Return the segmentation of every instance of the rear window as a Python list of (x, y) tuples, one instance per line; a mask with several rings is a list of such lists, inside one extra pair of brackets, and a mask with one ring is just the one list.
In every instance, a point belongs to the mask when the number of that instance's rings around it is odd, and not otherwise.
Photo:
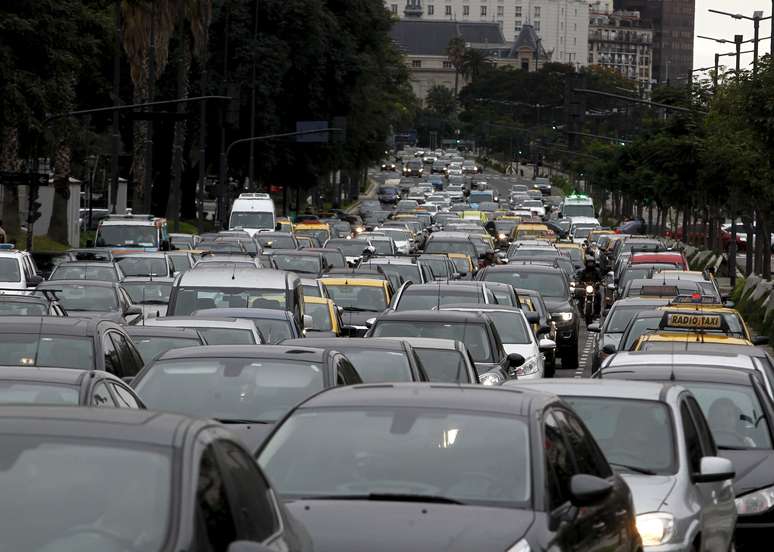
[(466, 366), (465, 359), (460, 351), (452, 350), (430, 349), (422, 349), (415, 348), (414, 350), (418, 357), (429, 379), (434, 382), (457, 383), (475, 383), (470, 381)]
[(0, 258), (0, 281), (5, 282), (12, 282), (16, 283), (21, 281), (21, 274), (18, 260), (15, 258)]
[(66, 336), (58, 335), (0, 334), (0, 365), (9, 366), (31, 366), (69, 368), (86, 370), (94, 369), (94, 352), (93, 341), (91, 337)]
[(495, 362), (494, 353), (491, 349), (487, 329), (484, 325), (480, 324), (446, 323), (438, 321), (411, 321), (388, 320), (377, 322), (373, 332), (373, 337), (418, 337), (448, 339), (460, 341), (465, 344), (474, 361), (490, 363)]

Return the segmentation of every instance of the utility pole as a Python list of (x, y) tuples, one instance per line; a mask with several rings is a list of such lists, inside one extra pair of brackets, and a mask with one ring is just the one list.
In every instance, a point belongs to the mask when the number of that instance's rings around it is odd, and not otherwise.
[(715, 53), (714, 76), (713, 74), (713, 93), (716, 93), (717, 91), (719, 75), (718, 76), (719, 70), (719, 64), (720, 54)]
[[(225, 155), (227, 134), (226, 136), (226, 105), (222, 103), (219, 116), (220, 122), (220, 161), (219, 176), (217, 188), (217, 199), (216, 218), (220, 227), (223, 228), (225, 220), (226, 196), (228, 184), (227, 180)], [(227, 4), (226, 11), (224, 46), (223, 73), (223, 95), (227, 95), (228, 83), (228, 57), (231, 4)]]
[[(151, 116), (147, 123), (147, 131), (145, 145), (145, 166), (142, 203), (141, 207), (143, 212), (149, 213), (151, 209), (153, 178), (153, 134), (154, 128), (153, 119)], [(155, 95), (156, 67), (156, 2), (153, 1), (151, 11), (150, 48), (149, 48), (148, 71), (148, 102), (153, 102)], [(154, 111), (151, 106), (150, 111)]]
[[(256, 103), (256, 59), (255, 45), (257, 45), (258, 30), (259, 0), (255, 0), (254, 29), (253, 37), (254, 45), (252, 56), (251, 93), (250, 130), (250, 136), (255, 136)], [(248, 171), (249, 188), (252, 192), (256, 189), (255, 182), (255, 154), (254, 145), (250, 144), (250, 149)]]
[[(110, 191), (111, 205), (108, 206), (112, 213), (116, 214), (116, 206), (118, 190), (119, 174), (120, 136), (119, 116), (119, 112), (116, 108), (113, 112), (111, 138), (111, 172)], [(112, 93), (113, 105), (117, 108), (120, 104), (121, 37), (122, 18), (121, 7), (121, 0), (116, 0), (115, 5), (115, 47), (113, 63), (113, 88)]]

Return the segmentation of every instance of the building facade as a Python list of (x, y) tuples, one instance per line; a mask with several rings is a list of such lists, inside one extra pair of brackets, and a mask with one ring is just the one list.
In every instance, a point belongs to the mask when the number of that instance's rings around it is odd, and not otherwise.
[(660, 84), (684, 82), (691, 79), (693, 64), (693, 51), (695, 0), (615, 0), (615, 9), (631, 11), (639, 11), (643, 21), (653, 28), (653, 80)]
[(588, 39), (589, 7), (588, 0), (385, 0), (385, 6), (397, 18), (418, 18), (437, 21), (478, 22), (498, 23), (506, 41), (513, 42), (517, 39), (524, 25), (531, 25), (540, 37), (542, 45), (553, 61), (572, 64), (578, 67), (587, 65), (588, 53)]
[(644, 94), (651, 90), (653, 51), (652, 53), (653, 31), (641, 20), (639, 12), (616, 11), (611, 13), (601, 13), (592, 11), (590, 15), (588, 63), (594, 65), (598, 65), (614, 70), (624, 77), (636, 81)]

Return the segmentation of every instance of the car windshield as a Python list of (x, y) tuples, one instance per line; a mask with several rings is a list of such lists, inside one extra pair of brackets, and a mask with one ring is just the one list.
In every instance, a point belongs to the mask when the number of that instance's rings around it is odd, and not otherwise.
[(618, 283), (618, 288), (623, 290), (628, 282), (637, 279), (649, 278), (652, 269), (649, 267), (634, 267), (630, 266), (620, 276)]
[(380, 312), (384, 310), (387, 306), (385, 291), (382, 286), (340, 285), (336, 285), (324, 284), (326, 290), (336, 305), (345, 309), (353, 309)]
[(48, 307), (42, 303), (26, 302), (21, 301), (17, 302), (9, 300), (0, 300), (0, 316), (43, 316), (48, 315)]
[(457, 286), (454, 288), (447, 286), (443, 287), (430, 285), (430, 286), (420, 288), (416, 287), (409, 287), (404, 290), (400, 297), (399, 301), (395, 306), (395, 310), (401, 311), (412, 310), (430, 310), (447, 304), (464, 303), (469, 303), (474, 304), (483, 303), (484, 299), (480, 289), (475, 287)]
[(58, 301), (66, 311), (114, 312), (119, 310), (118, 300), (116, 292), (113, 287), (102, 287), (73, 284), (61, 285), (56, 284), (49, 286), (52, 290), (56, 290), (55, 294)]
[(395, 251), (392, 244), (392, 241), (388, 239), (375, 239), (370, 242), (375, 249), (374, 253), (377, 255), (385, 255), (383, 256), (393, 255)]
[(191, 337), (167, 337), (141, 336), (132, 336), (132, 340), (146, 364), (158, 356), (170, 350), (175, 349), (198, 346), (202, 345), (202, 340)]
[(339, 249), (345, 256), (356, 257), (362, 256), (365, 248), (369, 245), (361, 240), (340, 240), (342, 241), (328, 242), (325, 246), (326, 249)]
[(424, 252), (427, 253), (440, 253), (438, 254), (455, 253), (464, 254), (472, 258), (477, 258), (478, 256), (477, 249), (473, 242), (460, 240), (456, 241), (450, 241), (439, 239), (430, 239), (427, 243)]
[(661, 475), (671, 475), (676, 473), (678, 464), (674, 443), (673, 421), (667, 406), (661, 402), (645, 400), (618, 399), (601, 397), (566, 397), (562, 398), (569, 403), (587, 426), (612, 466), (620, 471), (635, 472), (642, 470)]
[(318, 229), (299, 229), (295, 230), (296, 236), (306, 236), (314, 238), (323, 243), (331, 237), (329, 230), (322, 228)]
[(312, 316), (312, 323), (311, 327), (306, 327), (307, 330), (326, 331), (332, 331), (332, 323), (328, 304), (311, 303), (307, 302), (304, 304), (305, 314)]
[(79, 404), (79, 392), (78, 387), (69, 385), (30, 381), (0, 381), (0, 404), (20, 404), (67, 405), (75, 406)]
[(87, 266), (59, 266), (50, 275), (49, 280), (80, 280), (103, 281), (115, 282), (118, 281), (116, 269), (109, 267)]
[(127, 276), (169, 276), (169, 271), (168, 264), (166, 258), (156, 257), (123, 257), (116, 259), (123, 273)]
[(117, 225), (112, 224), (100, 226), (96, 238), (96, 247), (118, 247), (127, 246), (157, 248), (159, 244), (157, 240), (158, 232), (156, 226), (126, 225)]
[(236, 211), (231, 213), (229, 224), (229, 228), (244, 228), (267, 229), (274, 229), (274, 218), (272, 212), (257, 212), (253, 211), (247, 212), (242, 212)]
[[(322, 410), (302, 409), (293, 414), (280, 428), (260, 455), (259, 462), (281, 495), (289, 497), (346, 497), (385, 494), (409, 495), (416, 494), (436, 496), (471, 504), (504, 507), (524, 507), (529, 504), (531, 474), (528, 424), (520, 418), (444, 410), (436, 408), (392, 408), (375, 406), (345, 409), (329, 408)], [(315, 455), (308, 454), (310, 443), (314, 445)]]
[(319, 257), (310, 255), (296, 255), (274, 254), (271, 257), (277, 269), (291, 271), (299, 273), (304, 273), (319, 274), (322, 268), (322, 264)]
[(377, 322), (373, 330), (372, 337), (418, 337), (448, 339), (460, 341), (465, 344), (474, 361), (489, 363), (495, 362), (486, 326), (482, 324), (452, 323), (437, 321), (384, 320)]
[(435, 277), (445, 279), (451, 276), (448, 265), (446, 259), (442, 258), (420, 258), (423, 264), (429, 265)]
[(15, 258), (0, 258), (0, 282), (10, 282), (17, 283), (21, 281), (21, 275), (19, 267), (19, 261)]
[(637, 340), (644, 334), (658, 329), (661, 321), (661, 317), (644, 317), (642, 318), (633, 318), (625, 331), (625, 339), (622, 339), (619, 350), (623, 351), (632, 350)]
[(465, 359), (460, 351), (452, 350), (415, 348), (414, 349), (430, 381), (436, 382), (455, 383), (472, 383), (466, 367)]
[(605, 326), (603, 330), (604, 333), (623, 333), (629, 323), (637, 313), (643, 310), (643, 305), (625, 306), (618, 306), (614, 304), (611, 311), (610, 311), (605, 319)]
[(179, 287), (176, 293), (173, 315), (183, 316), (188, 315), (197, 310), (220, 308), (265, 308), (277, 310), (287, 310), (285, 289), (234, 288), (212, 287)]
[(483, 202), (490, 202), (493, 200), (493, 196), (492, 192), (471, 192), (468, 197), (468, 203), (475, 204)]
[(321, 253), (329, 267), (334, 268), (345, 268), (347, 265), (346, 259), (342, 253), (333, 249), (329, 249), (321, 252)]
[(595, 215), (593, 205), (589, 204), (581, 205), (572, 205), (564, 204), (562, 208), (562, 213), (564, 217), (594, 217)]
[(682, 384), (691, 390), (702, 409), (706, 417), (718, 447), (730, 449), (772, 449), (770, 421), (761, 405), (754, 388), (739, 385), (715, 384), (701, 382), (683, 382)]
[(202, 335), (207, 345), (251, 345), (256, 344), (255, 337), (252, 331), (247, 329), (235, 328), (199, 327), (195, 329)]
[(170, 525), (172, 477), (172, 462), (168, 451), (161, 448), (144, 447), (115, 440), (99, 442), (85, 437), (81, 440), (44, 435), (4, 434), (0, 464), (0, 494), (12, 499), (13, 507), (6, 508), (0, 520), (3, 546), (6, 550), (96, 552), (134, 550), (161, 551)]
[(267, 247), (277, 249), (296, 249), (297, 245), (293, 237), (287, 236), (268, 235), (256, 234), (255, 239), (262, 248)]
[(593, 227), (578, 227), (574, 230), (574, 234), (573, 234), (575, 238), (587, 238), (592, 230), (595, 228)]
[[(313, 284), (303, 284), (303, 295), (306, 297), (322, 297), (322, 293), (320, 287), (315, 283)], [(305, 303), (305, 308), (307, 306)]]
[(566, 278), (559, 272), (535, 272), (511, 270), (504, 271), (494, 270), (490, 270), (485, 273), (484, 280), (498, 282), (509, 284), (517, 288), (523, 288), (539, 292), (545, 297), (550, 297), (565, 298), (568, 294)]
[(127, 291), (133, 303), (168, 303), (172, 287), (172, 283), (147, 281), (139, 282), (123, 282), (122, 287)]
[(273, 422), (281, 417), (292, 407), (323, 388), (323, 366), (319, 364), (281, 359), (243, 358), (190, 358), (156, 362), (137, 383), (136, 390), (148, 407), (198, 417), (230, 421), (240, 420)]
[(375, 266), (380, 266), (385, 273), (397, 274), (403, 278), (404, 282), (411, 282), (415, 284), (418, 284), (422, 283), (419, 266), (415, 264), (403, 263), (371, 263)]
[(502, 342), (506, 344), (528, 344), (532, 343), (530, 335), (530, 331), (527, 327), (522, 316), (518, 312), (496, 311), (483, 311), (485, 315), (493, 321)]
[(377, 349), (349, 348), (345, 345), (335, 347), (340, 351), (350, 360), (363, 382), (367, 383), (390, 382), (408, 382), (413, 381), (411, 369), (405, 352)]
[(14, 333), (2, 333), (0, 337), (0, 366), (29, 366), (52, 367), (82, 369), (94, 369), (94, 352), (93, 341), (91, 337), (66, 336), (58, 335), (45, 335)]

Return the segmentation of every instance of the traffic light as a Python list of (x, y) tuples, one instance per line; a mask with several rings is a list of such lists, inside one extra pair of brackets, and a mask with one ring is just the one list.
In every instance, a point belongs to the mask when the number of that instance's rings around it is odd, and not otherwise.
[(38, 201), (39, 197), (39, 188), (36, 184), (29, 188), (28, 199), (28, 213), (27, 220), (28, 224), (32, 224), (41, 217), (40, 207), (43, 205)]

